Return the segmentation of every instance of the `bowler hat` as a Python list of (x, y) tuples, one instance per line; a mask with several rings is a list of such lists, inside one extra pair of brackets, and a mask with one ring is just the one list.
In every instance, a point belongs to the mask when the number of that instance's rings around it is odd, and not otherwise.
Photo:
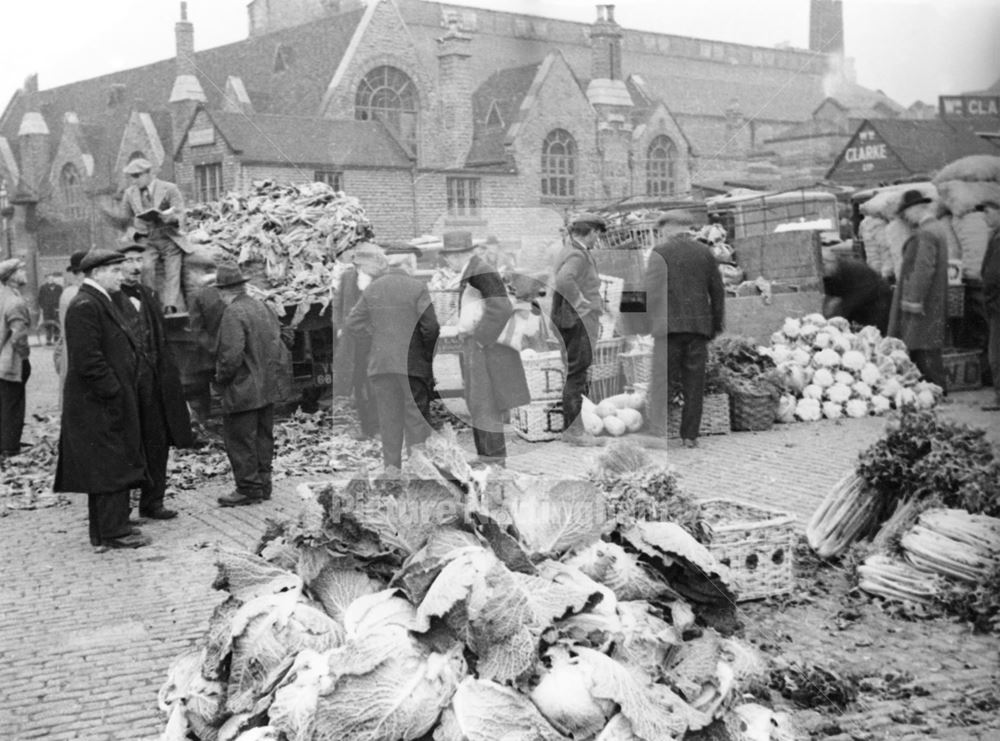
[(570, 219), (569, 224), (571, 228), (575, 226), (588, 226), (592, 228), (603, 232), (607, 231), (607, 222), (603, 217), (597, 214), (588, 212), (582, 212)]
[(85, 273), (99, 267), (110, 265), (119, 264), (125, 260), (124, 255), (118, 252), (104, 249), (93, 249), (87, 253), (81, 261), (80, 266), (80, 270)]
[(71, 254), (69, 264), (66, 271), (76, 274), (81, 272), (81, 262), (88, 252), (81, 249), (81, 251), (77, 251)]
[(137, 175), (151, 170), (152, 166), (150, 162), (144, 158), (139, 157), (129, 162), (124, 169), (123, 172), (128, 175)]
[(0, 262), (0, 282), (6, 282), (16, 271), (24, 266), (23, 261), (17, 258), (12, 258)]
[(224, 264), (217, 267), (215, 286), (220, 289), (239, 286), (247, 282), (248, 280), (236, 265), (228, 264)]
[(901, 214), (909, 208), (917, 205), (931, 203), (932, 199), (916, 189), (911, 189), (904, 192), (899, 206), (897, 210), (897, 215)]
[(444, 233), (441, 253), (445, 254), (450, 253), (460, 253), (472, 250), (473, 248), (472, 234), (468, 231), (454, 231)]

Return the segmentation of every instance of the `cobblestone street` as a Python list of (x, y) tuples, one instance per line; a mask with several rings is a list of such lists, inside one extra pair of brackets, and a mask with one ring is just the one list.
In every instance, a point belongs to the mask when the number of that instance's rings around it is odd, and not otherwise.
[[(97, 552), (88, 544), (85, 498), (73, 497), (69, 506), (11, 512), (0, 520), (3, 572), (0, 584), (0, 725), (5, 739), (141, 739), (155, 737), (164, 725), (155, 698), (172, 658), (202, 638), (211, 612), (222, 596), (212, 590), (214, 552), (217, 547), (247, 549), (257, 541), (268, 518), (280, 518), (297, 510), (296, 478), (276, 482), (274, 500), (252, 508), (219, 509), (214, 501), (229, 485), (228, 479), (213, 481), (200, 490), (180, 493), (170, 504), (181, 512), (176, 520), (144, 525), (154, 544), (141, 550)], [(881, 435), (885, 420), (867, 419), (781, 426), (765, 433), (738, 433), (702, 439), (701, 447), (692, 450), (671, 446), (651, 453), (676, 465), (684, 489), (700, 498), (729, 497), (783, 509), (796, 515), (800, 528), (833, 483), (853, 464), (858, 453)], [(757, 638), (793, 655), (821, 649), (877, 673), (879, 662), (894, 661), (920, 677), (932, 691), (925, 704), (958, 701), (961, 696), (988, 690), (998, 682), (997, 641), (971, 635), (965, 627), (939, 620), (934, 631), (918, 631), (913, 624), (879, 616), (893, 637), (883, 646), (858, 646), (851, 627), (835, 628), (838, 606), (817, 598), (811, 609), (793, 603), (782, 612), (771, 602), (744, 604), (743, 614)], [(570, 448), (559, 442), (534, 444), (518, 441), (511, 444), (511, 469), (555, 476), (583, 473), (590, 466), (592, 450)], [(998, 419), (978, 410), (990, 391), (956, 393), (942, 411), (947, 417), (988, 428), (993, 442), (1000, 443)], [(870, 731), (870, 738), (902, 738), (885, 733), (895, 724), (892, 707), (862, 706), (851, 722)], [(29, 403), (36, 412), (51, 406), (45, 395), (52, 386), (43, 369), (52, 365), (45, 347), (31, 358), (39, 369), (29, 385)], [(998, 730), (941, 729), (932, 733), (915, 724), (911, 738), (997, 738)], [(820, 606), (824, 611), (822, 621), (807, 623)]]

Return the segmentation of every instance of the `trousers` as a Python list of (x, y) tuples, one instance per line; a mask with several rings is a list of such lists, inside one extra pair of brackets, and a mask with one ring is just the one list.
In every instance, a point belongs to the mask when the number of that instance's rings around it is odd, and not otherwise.
[(257, 409), (225, 414), (223, 421), (223, 438), (234, 477), (237, 493), (250, 498), (261, 498), (270, 494), (272, 486), (272, 464), (274, 447), (273, 426), (273, 415), (274, 409), (273, 404)]
[(408, 447), (421, 444), (429, 437), (432, 431), (427, 419), (429, 414), (430, 394), (429, 386), (423, 378), (401, 374), (388, 373), (369, 376), (377, 407), (378, 422), (382, 440), (383, 460), (386, 467), (393, 466), (400, 469), (402, 462), (402, 447), (405, 440)]
[(126, 536), (130, 533), (129, 519), (130, 503), (128, 489), (104, 493), (88, 493), (88, 511), (89, 533), (91, 544), (95, 546), (100, 545), (102, 541)]
[(681, 417), (680, 434), (682, 439), (696, 439), (699, 435), (703, 406), (708, 337), (693, 333), (672, 333), (654, 338), (650, 390), (650, 427), (659, 434), (666, 432), (669, 403), (675, 391), (680, 390), (684, 400)]
[(32, 368), (26, 357), (22, 362), (22, 381), (16, 381), (0, 380), (0, 454), (7, 455), (19, 455), (25, 416), (26, 400), (25, 388)]
[(167, 425), (154, 371), (147, 363), (141, 363), (138, 382), (138, 394), (141, 432), (149, 477), (147, 482), (141, 486), (139, 509), (141, 514), (162, 508), (165, 496), (169, 450), (169, 439)]
[(948, 390), (947, 375), (944, 365), (942, 354), (942, 349), (915, 349), (909, 351), (910, 358), (920, 371), (924, 379), (941, 387), (946, 395)]
[[(179, 313), (186, 310), (182, 287), (183, 252), (171, 239), (151, 233), (143, 258), (143, 283), (157, 292), (164, 307), (174, 307)], [(162, 283), (158, 275), (161, 264), (163, 273)]]
[(573, 326), (566, 328), (559, 328), (566, 356), (567, 371), (562, 398), (562, 403), (565, 429), (580, 429), (579, 417), (582, 406), (582, 398), (587, 390), (587, 372), (593, 361), (593, 343), (599, 335), (599, 318), (589, 314), (586, 318), (579, 319)]

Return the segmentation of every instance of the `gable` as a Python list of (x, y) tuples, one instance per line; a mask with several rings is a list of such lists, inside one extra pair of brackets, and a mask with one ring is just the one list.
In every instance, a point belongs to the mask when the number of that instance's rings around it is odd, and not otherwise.
[(539, 144), (547, 131), (559, 128), (567, 130), (578, 140), (593, 136), (595, 112), (578, 80), (560, 52), (556, 51), (548, 55), (539, 67), (532, 83), (519, 106), (515, 122), (508, 129), (506, 142), (511, 143), (520, 138), (535, 136)]

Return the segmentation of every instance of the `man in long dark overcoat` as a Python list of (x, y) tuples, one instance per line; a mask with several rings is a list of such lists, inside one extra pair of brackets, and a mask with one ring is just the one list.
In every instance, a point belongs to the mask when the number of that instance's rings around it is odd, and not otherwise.
[(150, 542), (129, 526), (129, 490), (144, 484), (147, 478), (146, 463), (142, 443), (136, 383), (139, 358), (137, 341), (110, 297), (120, 288), (122, 255), (112, 251), (97, 249), (88, 253), (81, 262), (81, 270), (86, 277), (66, 313), (66, 376), (63, 394), (60, 437), (54, 492), (87, 492), (91, 543), (97, 546), (134, 549)]
[(124, 256), (121, 288), (113, 299), (139, 343), (138, 393), (142, 438), (150, 480), (140, 488), (139, 516), (155, 519), (171, 519), (178, 513), (164, 506), (167, 476), (166, 472), (170, 446), (189, 447), (193, 445), (189, 414), (183, 395), (178, 371), (165, 340), (163, 312), (158, 298), (154, 291), (141, 283), (145, 247), (132, 242), (119, 250)]
[(906, 346), (911, 359), (921, 372), (925, 379), (939, 386), (947, 393), (947, 378), (941, 352), (946, 340), (948, 273), (948, 242), (943, 226), (936, 217), (933, 201), (918, 190), (908, 190), (903, 194), (898, 213), (915, 230), (903, 245), (903, 259), (890, 313), (888, 335), (902, 339)]
[(513, 311), (506, 287), (497, 271), (474, 254), (471, 233), (463, 231), (444, 233), (442, 253), (452, 270), (461, 275), (460, 285), (459, 324), (463, 328), (463, 305), (472, 300), (482, 300), (482, 312), (472, 326), (463, 329), (462, 362), (464, 392), (473, 427), (473, 434), (477, 453), (482, 461), (504, 465), (506, 460), (506, 446), (503, 428), (503, 418), (506, 411), (529, 403), (530, 396), (519, 351), (498, 343), (498, 339)]
[(412, 276), (415, 260), (411, 248), (386, 249), (388, 268), (365, 289), (348, 316), (346, 328), (350, 334), (370, 344), (367, 360), (367, 373), (377, 407), (379, 429), (382, 437), (383, 461), (386, 469), (401, 467), (403, 441), (409, 449), (424, 442), (432, 431), (427, 420), (433, 377), (433, 355), (439, 332), (439, 326), (426, 284)]

